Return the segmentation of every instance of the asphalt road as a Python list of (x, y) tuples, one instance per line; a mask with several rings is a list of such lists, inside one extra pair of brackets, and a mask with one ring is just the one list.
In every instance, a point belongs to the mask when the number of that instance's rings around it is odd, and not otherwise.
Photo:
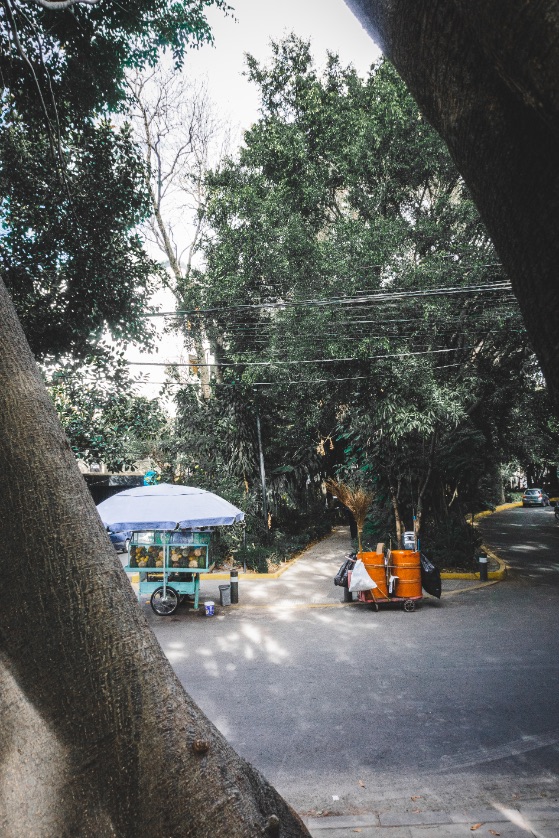
[[(332, 601), (274, 609), (272, 586), (259, 606), (240, 585), (240, 606), (220, 609), (213, 619), (180, 609), (173, 618), (157, 618), (145, 603), (144, 611), (183, 685), (241, 755), (257, 766), (300, 813), (352, 815), (379, 810), (390, 825), (391, 812), (459, 807), (507, 806), (507, 802), (529, 797), (553, 797), (559, 794), (559, 530), (550, 509), (516, 509), (492, 515), (480, 524), (485, 540), (513, 567), (506, 582), (462, 592), (444, 595), (440, 601), (428, 597), (412, 615), (390, 607), (376, 613), (366, 605), (341, 606), (336, 588)], [(329, 554), (325, 545), (321, 575), (334, 573), (342, 558), (340, 541)]]

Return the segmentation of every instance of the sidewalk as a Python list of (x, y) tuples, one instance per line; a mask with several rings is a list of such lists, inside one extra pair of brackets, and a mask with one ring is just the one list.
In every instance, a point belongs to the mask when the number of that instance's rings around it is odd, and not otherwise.
[[(335, 586), (333, 580), (346, 555), (351, 551), (351, 542), (348, 527), (338, 527), (328, 536), (302, 553), (278, 578), (268, 579), (262, 576), (239, 573), (239, 603), (237, 607), (247, 608), (256, 607), (277, 610), (296, 607), (353, 607), (354, 603), (343, 603), (343, 589)], [(442, 578), (442, 598), (494, 584), (495, 580), (484, 583), (475, 578)], [(200, 603), (210, 599), (219, 605), (219, 585), (227, 584), (229, 580), (221, 573), (213, 580), (209, 574), (201, 578)], [(498, 568), (498, 564), (489, 568)]]
[(485, 809), (465, 810), (422, 810), (420, 800), (411, 803), (400, 811), (392, 809), (387, 812), (379, 811), (361, 815), (306, 818), (305, 823), (313, 838), (348, 838), (357, 834), (364, 838), (459, 838), (466, 835), (487, 836), (501, 836), (507, 838), (559, 838), (559, 800), (537, 798), (509, 802), (502, 804), (495, 802)]

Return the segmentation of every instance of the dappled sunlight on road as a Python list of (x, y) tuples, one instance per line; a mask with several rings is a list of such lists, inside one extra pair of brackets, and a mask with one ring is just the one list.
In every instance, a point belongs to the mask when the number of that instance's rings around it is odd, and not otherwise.
[[(255, 765), (300, 810), (327, 809), (335, 799), (345, 811), (362, 811), (363, 802), (378, 799), (379, 794), (400, 795), (403, 788), (414, 795), (431, 795), (433, 810), (440, 806), (434, 792), (450, 783), (461, 792), (469, 785), (475, 792), (487, 782), (484, 820), (492, 816), (513, 834), (527, 834), (537, 819), (532, 812), (498, 793), (497, 781), (509, 789), (512, 775), (515, 788), (557, 786), (559, 737), (557, 702), (559, 615), (559, 552), (554, 553), (543, 529), (525, 529), (522, 541), (516, 529), (508, 543), (517, 550), (509, 583), (449, 598), (441, 601), (426, 597), (414, 613), (404, 613), (400, 603), (381, 604), (377, 613), (371, 604), (344, 602), (344, 592), (332, 580), (348, 549), (341, 534), (319, 546), (276, 580), (239, 578), (239, 604), (220, 606), (218, 580), (203, 581), (199, 610), (184, 602), (171, 618), (156, 617), (145, 602), (144, 610), (162, 648), (187, 692), (241, 755)], [(215, 617), (206, 617), (202, 603), (209, 599), (216, 601)], [(424, 810), (423, 800), (413, 807)]]
[(551, 551), (552, 549), (551, 545), (547, 544), (539, 543), (531, 544), (522, 544), (516, 545), (510, 548), (516, 552), (532, 552)]

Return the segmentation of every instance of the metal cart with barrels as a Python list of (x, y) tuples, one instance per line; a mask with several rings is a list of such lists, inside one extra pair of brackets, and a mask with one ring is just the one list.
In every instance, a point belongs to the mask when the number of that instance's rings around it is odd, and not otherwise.
[(418, 602), (422, 600), (422, 589), (420, 552), (412, 550), (389, 550), (386, 555), (381, 552), (362, 552), (357, 554), (357, 558), (361, 559), (369, 575), (377, 587), (367, 591), (358, 592), (358, 600), (373, 604), (378, 611), (378, 603), (401, 603), (404, 611), (409, 612), (414, 611)]
[(138, 598), (146, 594), (150, 596), (150, 603), (154, 612), (160, 616), (169, 616), (175, 612), (180, 602), (187, 598), (193, 602), (194, 610), (199, 606), (200, 574), (209, 570), (209, 555), (210, 533), (184, 530), (170, 532), (151, 530), (149, 531), (134, 531), (131, 536), (128, 554), (128, 562), (124, 569), (129, 574), (140, 574)]

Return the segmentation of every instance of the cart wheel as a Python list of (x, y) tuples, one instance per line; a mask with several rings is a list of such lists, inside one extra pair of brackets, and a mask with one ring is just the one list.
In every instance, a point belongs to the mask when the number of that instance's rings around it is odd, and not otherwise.
[(404, 604), (403, 605), (403, 610), (406, 612), (411, 612), (415, 611), (415, 604), (414, 600), (405, 600)]
[(166, 595), (164, 598), (164, 588), (162, 586), (153, 591), (150, 601), (151, 606), (154, 612), (160, 616), (170, 616), (175, 612), (178, 606), (180, 598), (176, 591), (172, 588), (168, 586), (166, 588)]

